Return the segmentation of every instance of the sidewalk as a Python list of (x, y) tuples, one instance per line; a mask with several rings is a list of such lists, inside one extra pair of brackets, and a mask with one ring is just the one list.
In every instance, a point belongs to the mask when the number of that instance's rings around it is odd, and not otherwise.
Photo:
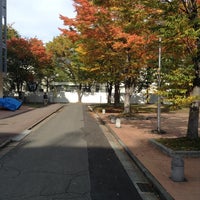
[(188, 114), (184, 113), (178, 113), (162, 114), (161, 121), (161, 129), (166, 131), (166, 134), (159, 135), (157, 134), (152, 134), (151, 130), (156, 130), (157, 124), (156, 114), (146, 115), (151, 120), (123, 120), (121, 123), (121, 128), (116, 128), (115, 124), (112, 124), (108, 116), (113, 114), (110, 113), (106, 114), (99, 113), (100, 116), (107, 125), (116, 136), (119, 140), (130, 153), (138, 161), (145, 167), (144, 172), (147, 168), (150, 177), (154, 177), (152, 178), (161, 185), (161, 189), (164, 188), (164, 193), (169, 194), (169, 199), (182, 200), (200, 200), (200, 157), (196, 158), (184, 158), (185, 169), (184, 169), (185, 177), (187, 181), (183, 182), (174, 182), (170, 179), (171, 171), (171, 158), (163, 153), (150, 143), (149, 139), (153, 138), (168, 137), (176, 137), (185, 136), (187, 126)]
[(30, 129), (35, 125), (46, 118), (47, 117), (58, 110), (64, 105), (61, 104), (53, 104), (39, 108), (34, 108), (22, 105), (19, 109), (15, 111), (11, 111), (2, 109), (0, 109), (0, 147), (2, 147), (8, 143), (12, 140), (12, 138), (18, 135), (23, 133), (25, 131)]
[[(112, 113), (106, 114), (99, 113), (99, 115), (106, 123), (106, 124), (124, 146), (133, 156), (136, 160), (144, 166), (146, 171), (160, 184), (164, 188), (164, 192), (169, 193), (172, 198), (176, 200), (200, 200), (200, 158), (184, 158), (185, 166), (185, 177), (188, 181), (178, 183), (174, 182), (170, 179), (171, 167), (171, 158), (162, 153), (149, 142), (150, 137), (151, 138), (184, 136), (186, 132), (188, 114), (181, 113), (167, 114), (162, 114), (161, 123), (161, 128), (168, 133), (163, 135), (152, 134), (150, 131), (156, 129), (156, 115), (148, 115), (150, 120), (126, 120), (122, 121), (121, 128), (116, 128), (115, 124), (111, 124), (108, 116)], [(0, 109), (0, 148), (15, 136), (20, 134), (24, 131), (30, 129), (39, 122), (43, 120), (48, 116), (62, 108), (63, 104), (53, 104), (40, 108), (32, 108), (25, 106), (23, 106), (18, 110), (14, 112)]]

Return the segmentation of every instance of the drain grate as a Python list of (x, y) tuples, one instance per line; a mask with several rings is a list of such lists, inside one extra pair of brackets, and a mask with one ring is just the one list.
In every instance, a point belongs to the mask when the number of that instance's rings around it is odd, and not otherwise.
[(153, 187), (148, 183), (136, 183), (139, 188), (142, 192), (149, 192), (153, 193), (154, 191), (153, 192)]

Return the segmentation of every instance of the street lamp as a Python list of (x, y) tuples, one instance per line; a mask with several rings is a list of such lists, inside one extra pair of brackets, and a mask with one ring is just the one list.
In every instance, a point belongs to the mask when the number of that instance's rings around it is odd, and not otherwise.
[[(157, 132), (160, 133), (161, 133), (161, 98), (160, 94), (158, 94), (157, 105)], [(161, 85), (161, 56), (162, 52), (161, 43), (162, 40), (160, 36), (159, 39), (159, 47), (158, 62), (158, 90), (160, 89)]]
[[(154, 133), (162, 134), (166, 132), (163, 130), (161, 130), (161, 96), (158, 92), (157, 99), (157, 128), (156, 130), (152, 130), (153, 134)], [(158, 55), (158, 64), (157, 77), (158, 91), (160, 90), (161, 84), (161, 64), (162, 48), (161, 44), (162, 40), (160, 36), (159, 38), (159, 42)]]

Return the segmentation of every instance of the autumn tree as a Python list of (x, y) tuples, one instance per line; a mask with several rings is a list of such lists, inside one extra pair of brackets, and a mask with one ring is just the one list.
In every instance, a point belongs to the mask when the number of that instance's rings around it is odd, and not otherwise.
[(151, 25), (153, 18), (151, 20), (150, 12), (157, 12), (156, 9), (152, 9), (148, 7), (140, 1), (109, 1), (105, 2), (101, 1), (95, 1), (96, 3), (104, 6), (109, 7), (113, 15), (112, 19), (115, 27), (116, 32), (114, 38), (113, 48), (117, 51), (119, 56), (123, 58), (121, 66), (121, 76), (125, 87), (124, 106), (124, 112), (129, 114), (131, 106), (130, 99), (137, 84), (141, 69), (148, 67), (148, 61), (152, 56), (152, 51), (149, 51), (152, 43), (155, 39), (155, 35), (150, 32), (149, 28)]
[(7, 41), (7, 48), (8, 54), (7, 59), (8, 71), (8, 75), (12, 81), (12, 84), (15, 89), (15, 85), (16, 86), (18, 94), (22, 91), (22, 87), (25, 81), (26, 83), (33, 74), (29, 69), (30, 66), (33, 61), (33, 57), (32, 52), (31, 52), (29, 43), (26, 39), (13, 37)]
[(51, 52), (53, 56), (54, 62), (57, 66), (57, 71), (60, 77), (62, 76), (64, 81), (73, 82), (77, 87), (78, 100), (80, 103), (83, 95), (83, 88), (90, 85), (90, 77), (91, 73), (87, 72), (87, 70), (82, 59), (84, 53), (81, 47), (77, 42), (72, 41), (67, 37), (69, 36), (60, 35), (62, 36), (55, 37), (53, 41), (47, 44), (47, 48), (49, 52)]
[[(61, 16), (61, 18), (66, 26), (70, 27), (62, 30), (63, 34), (68, 36), (74, 44), (78, 45), (77, 52), (81, 63), (89, 77), (90, 83), (98, 81), (100, 83), (104, 82), (106, 77), (105, 75), (108, 75), (103, 67), (108, 66), (108, 62), (110, 62), (112, 55), (106, 54), (108, 47), (108, 43), (106, 44), (105, 36), (109, 37), (112, 36), (112, 28), (111, 30), (108, 22), (107, 25), (107, 29), (105, 29), (106, 26), (102, 27), (102, 19), (105, 23), (105, 18), (107, 17), (107, 13), (103, 12), (103, 10), (99, 8), (94, 6), (89, 2), (85, 0), (75, 1), (75, 9), (77, 13), (76, 18), (72, 19), (67, 17)], [(104, 19), (99, 16), (103, 16), (102, 13), (104, 13)]]
[(55, 65), (53, 65), (52, 57), (51, 53), (48, 52), (42, 41), (36, 38), (30, 38), (29, 41), (30, 46), (30, 50), (32, 54), (34, 59), (31, 65), (32, 69), (34, 72), (34, 77), (32, 77), (36, 80), (29, 80), (33, 82), (35, 82), (33, 81), (40, 82), (40, 84), (42, 84), (41, 82), (42, 80), (45, 81), (45, 85), (47, 92), (49, 89), (50, 84), (52, 81), (52, 77), (54, 77), (54, 73)]
[[(62, 16), (61, 17), (65, 25), (70, 28), (62, 29), (63, 33), (75, 40), (79, 41), (82, 45), (86, 53), (88, 62), (88, 68), (103, 78), (106, 77), (110, 82), (115, 81), (114, 84), (124, 82), (126, 90), (124, 108), (124, 112), (130, 112), (130, 98), (132, 94), (134, 84), (136, 81), (140, 68), (145, 66), (148, 56), (144, 56), (147, 52), (147, 47), (152, 39), (146, 30), (141, 31), (144, 27), (142, 27), (145, 17), (146, 9), (138, 4), (131, 1), (126, 1), (125, 3), (121, 3), (117, 5), (105, 6), (93, 5), (94, 1), (80, 0), (75, 0), (75, 7), (77, 14), (76, 18), (72, 19)], [(133, 11), (138, 14), (133, 21), (134, 16)], [(126, 13), (123, 11), (131, 9), (131, 12)], [(141, 27), (139, 32), (139, 22)], [(133, 25), (136, 23), (137, 27)]]
[(43, 79), (50, 76), (54, 73), (53, 70), (54, 69), (52, 65), (51, 55), (47, 53), (46, 49), (43, 44), (41, 40), (39, 40), (36, 38), (27, 39), (19, 37), (11, 37), (11, 38), (7, 40), (7, 48), (8, 54), (7, 59), (8, 71), (8, 75), (7, 79), (11, 81), (10, 82), (11, 88), (16, 89), (19, 95), (23, 91), (23, 87), (26, 83), (28, 87), (30, 90), (30, 85), (34, 85), (34, 89), (32, 87), (31, 91), (38, 89), (36, 88), (37, 84)]

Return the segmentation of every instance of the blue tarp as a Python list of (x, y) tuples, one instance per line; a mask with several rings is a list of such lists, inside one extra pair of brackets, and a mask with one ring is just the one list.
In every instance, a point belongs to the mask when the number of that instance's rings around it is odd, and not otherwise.
[(9, 110), (14, 111), (18, 109), (19, 109), (22, 104), (23, 103), (14, 98), (8, 97), (4, 97), (6, 98), (0, 98), (0, 107), (2, 107)]

